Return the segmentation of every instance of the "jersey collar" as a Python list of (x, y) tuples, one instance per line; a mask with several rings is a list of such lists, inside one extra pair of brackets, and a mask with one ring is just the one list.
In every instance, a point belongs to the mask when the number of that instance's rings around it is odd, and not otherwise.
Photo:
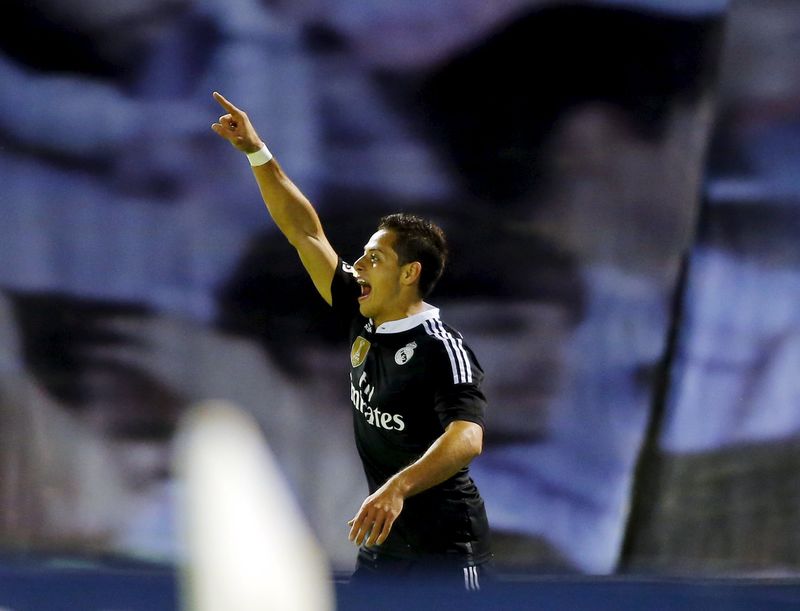
[[(384, 323), (377, 328), (375, 332), (387, 334), (404, 332), (410, 330), (428, 320), (434, 319), (439, 317), (439, 308), (432, 307), (424, 311), (402, 319)], [(374, 322), (370, 319), (370, 323), (374, 326)]]

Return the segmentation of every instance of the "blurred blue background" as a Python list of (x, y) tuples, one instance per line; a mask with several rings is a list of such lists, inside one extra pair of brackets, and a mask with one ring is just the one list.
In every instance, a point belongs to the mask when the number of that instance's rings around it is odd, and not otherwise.
[(246, 160), (209, 130), (221, 112), (209, 95), (215, 89), (246, 110), (288, 173), (317, 206), (332, 243), (346, 260), (356, 256), (381, 215), (402, 209), (438, 220), (450, 236), (453, 263), (431, 300), (472, 345), (487, 373), (488, 419), (485, 451), (472, 466), (493, 526), (498, 568), (503, 575), (675, 575), (788, 577), (800, 570), (800, 171), (800, 6), (791, 0), (496, 1), (228, 0), (8, 1), (11, 15), (0, 24), (0, 532), (0, 551), (14, 558), (71, 557), (173, 566), (183, 554), (176, 528), (177, 485), (171, 463), (175, 425), (190, 406), (208, 398), (232, 400), (256, 416), (336, 574), (347, 575), (356, 560), (344, 526), (367, 492), (351, 439), (346, 350), (312, 285), (264, 210)]

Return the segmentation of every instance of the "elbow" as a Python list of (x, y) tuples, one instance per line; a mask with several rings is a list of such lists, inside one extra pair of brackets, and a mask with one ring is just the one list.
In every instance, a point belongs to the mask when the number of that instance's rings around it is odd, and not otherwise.
[(474, 458), (482, 453), (483, 445), (483, 427), (476, 423), (465, 421), (458, 421), (450, 424), (447, 430), (447, 434), (450, 438), (454, 448), (459, 455), (463, 457), (465, 465), (467, 464)]
[(482, 453), (483, 447), (483, 440), (481, 435), (479, 439), (475, 440), (472, 445), (473, 458), (477, 457)]
[(483, 429), (479, 425), (470, 426), (469, 434), (467, 439), (470, 456), (470, 460), (480, 455), (483, 449)]
[(299, 250), (303, 247), (304, 243), (308, 238), (308, 234), (295, 228), (286, 228), (281, 231), (289, 244), (297, 250)]

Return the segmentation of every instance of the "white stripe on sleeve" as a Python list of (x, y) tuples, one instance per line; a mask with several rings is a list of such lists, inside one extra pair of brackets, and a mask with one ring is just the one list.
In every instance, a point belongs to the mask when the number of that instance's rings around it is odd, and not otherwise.
[(456, 383), (466, 381), (467, 376), (465, 367), (463, 349), (460, 351), (454, 337), (444, 327), (441, 321), (437, 319), (433, 321), (438, 331), (438, 335), (442, 337), (444, 342), (452, 347), (459, 369), (458, 374), (455, 378)]
[[(451, 354), (451, 364), (453, 365), (454, 383), (465, 383), (473, 381), (472, 369), (468, 354), (464, 348), (462, 340), (445, 329), (440, 319), (432, 319), (431, 325), (435, 331), (432, 334), (441, 340), (447, 348), (449, 356)], [(454, 354), (455, 359), (452, 358)]]

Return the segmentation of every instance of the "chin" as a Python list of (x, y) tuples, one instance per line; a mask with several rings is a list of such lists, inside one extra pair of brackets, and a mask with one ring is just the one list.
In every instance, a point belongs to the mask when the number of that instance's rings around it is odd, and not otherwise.
[(364, 304), (359, 304), (359, 311), (361, 315), (367, 318), (373, 318), (373, 316), (371, 312), (369, 307)]

